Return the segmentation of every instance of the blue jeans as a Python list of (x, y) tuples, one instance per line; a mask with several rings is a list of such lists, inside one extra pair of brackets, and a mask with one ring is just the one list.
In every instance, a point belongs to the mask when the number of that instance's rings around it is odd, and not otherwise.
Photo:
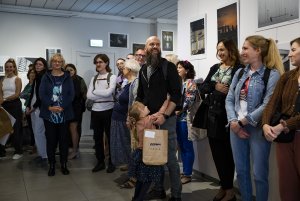
[(266, 140), (262, 134), (262, 129), (248, 125), (244, 127), (251, 136), (247, 139), (241, 139), (235, 134), (231, 131), (230, 136), (233, 155), (236, 168), (238, 182), (241, 195), (243, 201), (252, 201), (252, 188), (250, 168), (250, 153), (253, 164), (253, 175), (256, 188), (256, 201), (267, 201), (268, 199), (269, 186), (268, 182), (269, 168), (269, 158), (271, 143)]
[[(181, 198), (182, 184), (181, 185), (180, 174), (180, 170), (178, 162), (176, 155), (177, 150), (176, 133), (176, 116), (171, 116), (164, 124), (160, 126), (160, 129), (164, 129), (168, 130), (168, 161), (166, 165), (167, 165), (169, 172), (170, 181), (171, 189), (171, 196), (175, 198)], [(154, 187), (155, 190), (160, 191), (165, 190), (164, 187), (164, 174), (162, 174), (162, 177), (159, 183), (156, 183)]]
[(189, 140), (188, 139), (188, 133), (187, 122), (185, 121), (177, 121), (176, 127), (177, 135), (177, 141), (180, 148), (181, 157), (183, 165), (183, 174), (187, 176), (191, 176), (192, 174), (194, 159), (195, 158), (193, 146), (193, 142)]

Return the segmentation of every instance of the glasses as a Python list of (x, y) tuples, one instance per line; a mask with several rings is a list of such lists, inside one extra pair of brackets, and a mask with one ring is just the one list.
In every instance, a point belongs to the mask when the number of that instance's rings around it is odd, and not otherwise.
[(62, 63), (62, 61), (53, 60), (53, 63)]
[(140, 54), (135, 54), (135, 57), (142, 57), (142, 58), (146, 57), (146, 55)]

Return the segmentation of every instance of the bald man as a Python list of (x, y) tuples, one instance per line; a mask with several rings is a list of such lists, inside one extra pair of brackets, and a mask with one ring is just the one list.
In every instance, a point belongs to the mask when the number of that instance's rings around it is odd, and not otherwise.
[[(155, 119), (154, 123), (162, 129), (168, 130), (168, 159), (167, 166), (169, 170), (169, 174), (171, 187), (171, 197), (168, 201), (181, 201), (181, 195), (182, 187), (180, 179), (180, 170), (176, 155), (177, 148), (176, 141), (176, 116), (174, 111), (177, 104), (180, 104), (181, 98), (181, 85), (179, 76), (177, 72), (176, 66), (172, 63), (161, 57), (161, 50), (160, 41), (157, 36), (151, 36), (146, 41), (145, 49), (146, 55), (146, 62), (142, 67), (139, 73), (139, 85), (136, 100), (141, 102), (149, 108), (150, 114)], [(153, 188), (146, 196), (143, 200), (164, 199), (166, 196), (164, 185), (164, 175), (163, 173), (160, 182), (155, 184)], [(166, 110), (162, 113), (159, 112), (164, 102), (167, 98), (168, 94), (170, 97), (170, 102)], [(163, 71), (163, 66), (165, 66), (167, 70)]]

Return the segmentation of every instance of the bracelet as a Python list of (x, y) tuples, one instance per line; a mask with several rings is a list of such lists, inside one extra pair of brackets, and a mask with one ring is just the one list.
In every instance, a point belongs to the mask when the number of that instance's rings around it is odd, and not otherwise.
[(245, 127), (244, 126), (240, 120), (239, 119), (238, 123), (241, 128)]

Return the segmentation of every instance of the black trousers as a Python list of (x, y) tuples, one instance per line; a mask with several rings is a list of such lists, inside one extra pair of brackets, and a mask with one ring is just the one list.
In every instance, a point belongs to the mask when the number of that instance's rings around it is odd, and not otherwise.
[(47, 120), (44, 120), (45, 130), (46, 139), (47, 151), (48, 160), (50, 164), (54, 164), (56, 162), (55, 157), (55, 153), (58, 142), (59, 143), (60, 159), (60, 163), (63, 164), (67, 162), (68, 152), (68, 125), (67, 123), (62, 123), (56, 124), (51, 122)]
[(219, 176), (220, 182), (220, 184), (223, 190), (225, 190), (233, 188), (233, 183), (235, 166), (234, 163), (232, 152), (229, 135), (226, 139), (222, 140), (217, 139), (209, 137), (209, 142), (214, 162)]
[(13, 127), (14, 131), (11, 137), (12, 137), (12, 144), (15, 150), (15, 154), (21, 154), (23, 153), (22, 148), (22, 104), (19, 98), (11, 101), (5, 101), (2, 105), (4, 109), (16, 119), (15, 123)]
[(104, 138), (103, 140), (104, 134), (104, 132), (107, 138), (109, 149), (109, 164), (113, 164), (111, 163), (110, 152), (110, 129), (111, 123), (112, 109), (108, 110), (102, 111), (92, 111), (91, 114), (92, 128), (94, 131), (94, 136), (96, 157), (98, 161), (98, 162), (102, 163), (105, 159), (104, 146)]

